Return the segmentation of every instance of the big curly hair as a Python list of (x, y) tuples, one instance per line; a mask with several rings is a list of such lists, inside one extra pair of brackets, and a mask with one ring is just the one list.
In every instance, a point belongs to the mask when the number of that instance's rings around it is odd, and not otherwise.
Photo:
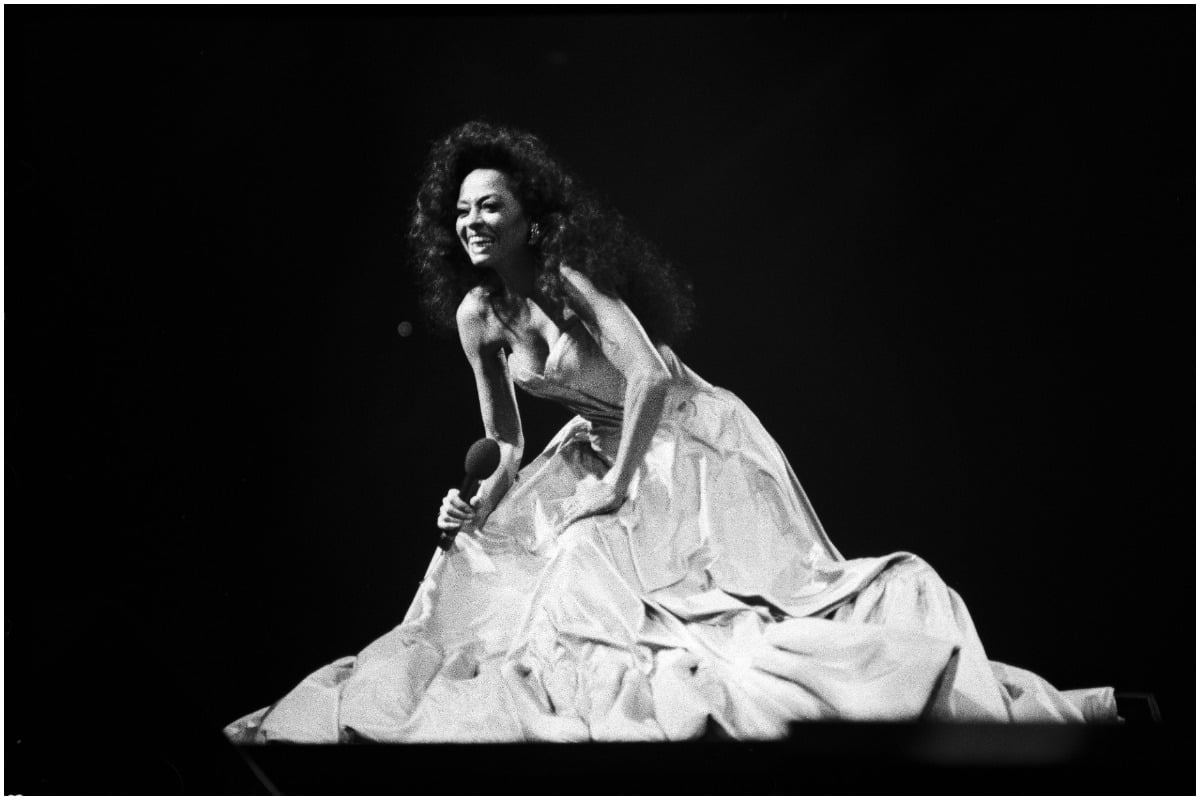
[(408, 232), (426, 312), (437, 330), (451, 335), (455, 330), (455, 311), (466, 293), (476, 286), (484, 286), (493, 309), (505, 320), (512, 305), (497, 274), (490, 270), (473, 267), (455, 233), (457, 201), (462, 180), (475, 169), (495, 169), (506, 174), (529, 222), (536, 222), (541, 233), (533, 249), (537, 286), (549, 297), (562, 303), (564, 296), (559, 266), (565, 264), (586, 274), (601, 291), (624, 299), (654, 341), (675, 345), (690, 328), (695, 314), (690, 283), (619, 215), (586, 190), (549, 153), (542, 140), (529, 133), (477, 120), (462, 125), (434, 144), (428, 159)]

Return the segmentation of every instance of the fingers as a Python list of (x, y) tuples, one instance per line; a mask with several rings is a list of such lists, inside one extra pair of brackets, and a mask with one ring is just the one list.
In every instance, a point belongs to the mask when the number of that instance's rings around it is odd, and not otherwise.
[(558, 535), (562, 534), (573, 525), (581, 521), (597, 515), (598, 511), (587, 509), (582, 509), (570, 513), (564, 514), (557, 526), (557, 531)]
[(447, 531), (458, 531), (463, 524), (474, 519), (481, 502), (481, 498), (478, 494), (468, 503), (462, 499), (458, 489), (451, 489), (443, 499), (439, 512), (437, 524), (440, 529)]
[(480, 497), (476, 495), (469, 504), (461, 498), (457, 489), (452, 489), (443, 500), (442, 510), (454, 519), (465, 521), (474, 517), (479, 504)]
[(596, 513), (596, 512), (586, 507), (578, 501), (573, 499), (564, 504), (560, 519), (559, 528), (560, 532), (564, 530), (573, 524)]
[(463, 500), (458, 489), (451, 489), (447, 494), (443, 500), (443, 507), (467, 516), (472, 513), (472, 509), (469, 503)]
[[(624, 497), (616, 497), (596, 492), (589, 486), (579, 490), (576, 495), (566, 500), (561, 507), (559, 527), (560, 533), (571, 525), (587, 518), (604, 514), (619, 508), (624, 501)], [(592, 478), (591, 484), (599, 484), (598, 480)], [(585, 476), (581, 483), (589, 481)]]

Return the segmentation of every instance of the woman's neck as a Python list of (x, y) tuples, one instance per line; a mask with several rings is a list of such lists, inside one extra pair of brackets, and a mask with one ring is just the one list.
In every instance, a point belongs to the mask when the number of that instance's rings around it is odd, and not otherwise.
[(504, 285), (506, 293), (510, 296), (528, 299), (535, 290), (535, 275), (532, 260), (527, 257), (516, 263), (511, 262), (495, 266), (495, 271)]
[(497, 265), (494, 270), (500, 278), (509, 297), (525, 302), (532, 301), (556, 324), (560, 324), (562, 314), (557, 304), (549, 299), (536, 284), (533, 257), (528, 254), (524, 254), (519, 260)]

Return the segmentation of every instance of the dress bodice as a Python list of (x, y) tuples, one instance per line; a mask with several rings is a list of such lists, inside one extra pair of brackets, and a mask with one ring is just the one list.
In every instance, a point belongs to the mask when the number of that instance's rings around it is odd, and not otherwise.
[[(510, 373), (515, 384), (529, 394), (559, 403), (589, 422), (594, 442), (600, 450), (612, 456), (620, 436), (626, 388), (625, 378), (604, 354), (579, 317), (570, 317), (552, 346), (541, 375), (528, 370), (510, 360)], [(673, 378), (684, 378), (702, 387), (710, 385), (684, 365), (667, 345), (658, 345), (658, 350)]]
[(570, 317), (552, 346), (541, 375), (523, 368), (510, 358), (509, 364), (514, 383), (529, 394), (557, 402), (588, 420), (597, 433), (599, 428), (620, 430), (626, 382), (620, 372), (607, 360), (578, 317)]

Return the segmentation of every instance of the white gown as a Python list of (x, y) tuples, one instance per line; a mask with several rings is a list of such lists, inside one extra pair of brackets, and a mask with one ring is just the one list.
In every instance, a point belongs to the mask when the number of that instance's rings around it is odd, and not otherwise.
[(278, 702), (229, 724), (225, 734), (235, 742), (674, 740), (699, 737), (713, 724), (734, 738), (777, 738), (793, 720), (1101, 721), (1117, 719), (1112, 688), (1060, 691), (1030, 672), (988, 660), (963, 601), (924, 561), (909, 553), (845, 561), (830, 542), (781, 450), (742, 401), (696, 376), (665, 345), (659, 349), (674, 378), (659, 427), (620, 509), (560, 529), (560, 510), (582, 477), (607, 473), (619, 442), (624, 381), (581, 324), (572, 324), (557, 340), (542, 375), (514, 371), (513, 379), (524, 391), (561, 402), (577, 413), (521, 475), (480, 529), (462, 531), (448, 555), (437, 551), (403, 623), (358, 653), (317, 670)]

